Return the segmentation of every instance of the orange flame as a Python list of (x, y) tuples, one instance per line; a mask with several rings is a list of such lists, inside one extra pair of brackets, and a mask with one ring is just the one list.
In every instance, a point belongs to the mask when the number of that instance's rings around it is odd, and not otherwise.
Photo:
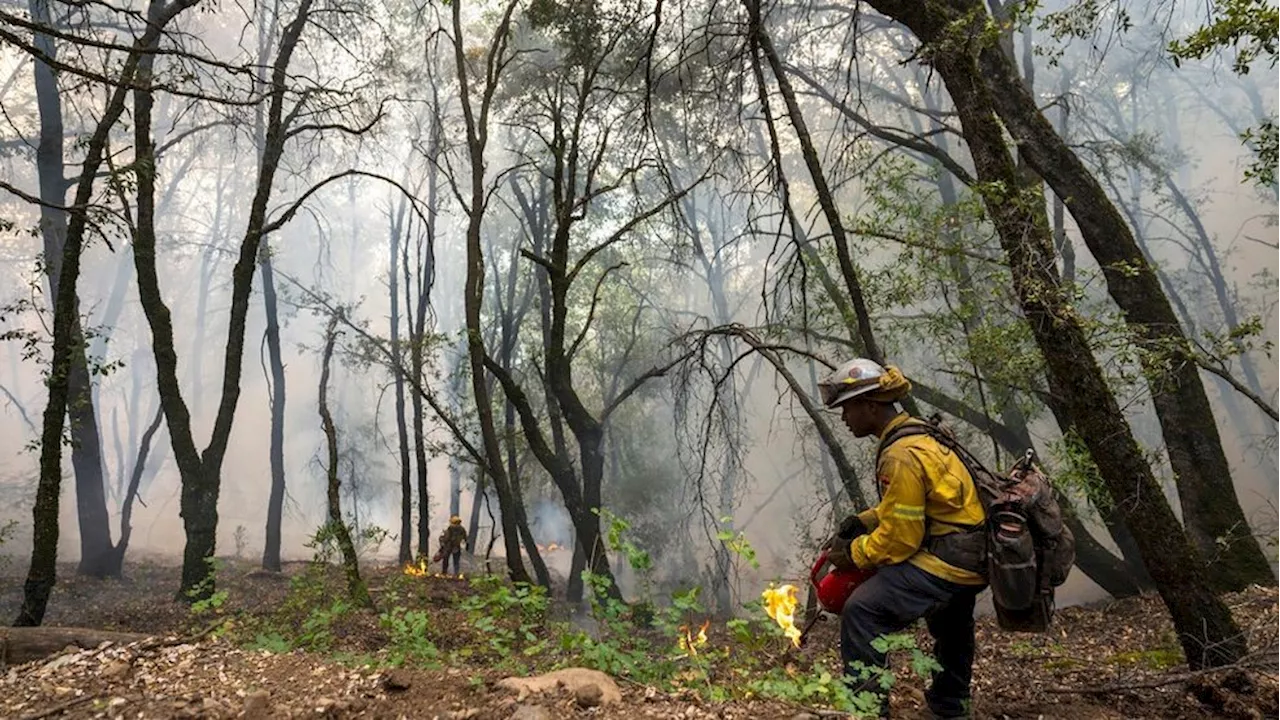
[(420, 577), (427, 576), (429, 572), (427, 563), (425, 559), (419, 559), (416, 564), (411, 563), (404, 566), (403, 571), (404, 574), (409, 576)]
[(795, 647), (800, 647), (801, 632), (796, 626), (794, 620), (794, 614), (797, 604), (797, 588), (789, 584), (776, 588), (771, 585), (763, 591), (762, 596), (767, 614), (783, 629), (784, 633), (792, 642)]
[(679, 629), (682, 634), (678, 639), (678, 646), (680, 650), (691, 657), (697, 655), (699, 648), (706, 645), (708, 641), (706, 630), (709, 628), (710, 620), (706, 620), (701, 626), (695, 636), (689, 626), (681, 626)]

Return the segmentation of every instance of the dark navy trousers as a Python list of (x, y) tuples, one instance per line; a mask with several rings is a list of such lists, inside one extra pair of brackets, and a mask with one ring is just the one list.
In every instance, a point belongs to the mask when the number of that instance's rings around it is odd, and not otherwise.
[(905, 562), (881, 568), (851, 594), (841, 613), (841, 653), (847, 680), (856, 691), (870, 691), (881, 695), (881, 717), (888, 717), (887, 691), (882, 689), (878, 678), (856, 668), (855, 661), (870, 667), (887, 667), (886, 654), (873, 648), (873, 641), (883, 635), (902, 632), (923, 616), (935, 641), (934, 656), (942, 669), (934, 674), (926, 699), (933, 715), (944, 718), (969, 717), (970, 686), (975, 648), (974, 610), (976, 597), (982, 588), (949, 582)]
[(451, 561), (454, 569), (454, 574), (460, 574), (460, 565), (461, 549), (448, 553), (446, 553), (442, 561), (442, 571), (444, 574), (448, 574), (448, 569)]

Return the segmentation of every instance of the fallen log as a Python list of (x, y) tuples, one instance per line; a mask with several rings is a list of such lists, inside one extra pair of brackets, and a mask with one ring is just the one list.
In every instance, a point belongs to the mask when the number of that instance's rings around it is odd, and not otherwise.
[(151, 636), (144, 634), (108, 631), (90, 628), (58, 627), (0, 627), (0, 667), (25, 663), (55, 654), (70, 646), (86, 649), (96, 648), (105, 642), (124, 644), (145, 640)]

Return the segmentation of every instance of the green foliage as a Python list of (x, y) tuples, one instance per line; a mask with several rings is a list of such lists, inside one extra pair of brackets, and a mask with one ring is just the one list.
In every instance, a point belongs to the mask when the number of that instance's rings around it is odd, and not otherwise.
[[(1278, 35), (1277, 26), (1280, 21), (1280, 9), (1268, 0), (1219, 0), (1212, 4), (1212, 20), (1184, 38), (1172, 40), (1167, 48), (1176, 66), (1180, 66), (1183, 60), (1204, 58), (1230, 47), (1237, 52), (1231, 66), (1238, 75), (1247, 75), (1254, 61), (1261, 57), (1268, 59), (1270, 68), (1276, 67)], [(1274, 118), (1260, 118), (1259, 124), (1242, 132), (1240, 138), (1254, 153), (1254, 159), (1245, 170), (1245, 179), (1263, 188), (1276, 187), (1277, 149), (1277, 126)]]
[(333, 631), (335, 624), (350, 616), (358, 607), (342, 594), (335, 595), (325, 576), (326, 565), (313, 563), (302, 573), (290, 579), (289, 590), (284, 599), (270, 616), (250, 624), (246, 629), (251, 635), (249, 647), (274, 651), (301, 649), (318, 652), (328, 652), (333, 649), (335, 636)]
[(1247, 74), (1253, 61), (1259, 57), (1268, 57), (1273, 68), (1276, 64), (1277, 48), (1277, 26), (1280, 22), (1280, 9), (1267, 0), (1218, 0), (1212, 4), (1213, 12), (1211, 21), (1184, 38), (1171, 41), (1168, 48), (1176, 66), (1186, 59), (1200, 59), (1229, 47), (1238, 51), (1232, 66), (1235, 72), (1242, 75)]
[(326, 604), (311, 608), (303, 620), (295, 642), (297, 647), (313, 651), (326, 652), (332, 649), (334, 640), (333, 628), (336, 622), (350, 614), (354, 606), (348, 599), (339, 597)]
[(1112, 654), (1106, 661), (1112, 664), (1130, 666), (1141, 666), (1147, 669), (1158, 671), (1163, 671), (1185, 663), (1185, 657), (1181, 647), (1174, 636), (1167, 634), (1161, 638), (1160, 644), (1155, 647), (1142, 650), (1129, 651)]
[[(869, 691), (854, 691), (843, 676), (835, 676), (825, 669), (815, 668), (807, 674), (795, 673), (786, 668), (771, 668), (764, 677), (747, 683), (752, 692), (805, 704), (822, 703), (858, 717), (877, 717), (880, 708), (878, 695)], [(879, 636), (872, 645), (882, 652), (909, 651), (912, 672), (922, 678), (928, 678), (941, 667), (933, 657), (919, 650), (913, 636), (904, 633)], [(854, 663), (854, 681), (859, 683), (870, 680), (887, 691), (897, 680), (889, 668), (867, 666), (861, 663)]]
[(1277, 133), (1277, 123), (1275, 118), (1261, 120), (1258, 126), (1244, 130), (1239, 137), (1254, 153), (1256, 157), (1245, 170), (1244, 178), (1259, 187), (1275, 187), (1277, 183), (1277, 164), (1280, 153), (1280, 140)]
[(216, 583), (216, 576), (221, 568), (221, 562), (211, 556), (203, 560), (209, 568), (203, 579), (187, 590), (186, 597), (191, 601), (189, 611), (193, 617), (199, 617), (215, 614), (220, 614), (229, 596), (228, 590), (223, 589), (215, 591)]
[(330, 521), (320, 525), (304, 545), (313, 551), (313, 562), (322, 563), (330, 563), (341, 557), (338, 542), (338, 530)]
[(1054, 461), (1052, 476), (1053, 481), (1059, 490), (1069, 493), (1073, 492), (1082, 495), (1100, 512), (1109, 512), (1113, 502), (1104, 480), (1083, 440), (1074, 431), (1070, 431), (1060, 439), (1049, 443), (1048, 450)]
[(388, 663), (397, 666), (411, 663), (436, 666), (440, 653), (434, 642), (430, 638), (432, 624), (430, 616), (427, 612), (420, 610), (409, 610), (399, 606), (395, 606), (380, 615), (380, 626), (389, 633), (389, 641), (386, 648)]
[[(932, 656), (922, 651), (915, 642), (914, 636), (904, 633), (898, 633), (881, 636), (873, 640), (872, 645), (878, 651), (888, 653), (899, 651), (908, 651), (912, 672), (919, 678), (930, 678), (933, 673), (941, 671), (941, 667)], [(881, 673), (890, 673), (882, 668), (876, 668)], [(888, 687), (892, 685), (892, 680), (883, 686)]]
[(869, 692), (856, 693), (845, 683), (843, 677), (834, 675), (828, 670), (816, 668), (806, 675), (793, 675), (783, 668), (771, 668), (760, 678), (747, 682), (747, 688), (750, 693), (806, 705), (822, 704), (859, 717), (877, 717), (879, 708), (877, 698)]
[(742, 531), (734, 533), (731, 528), (732, 517), (721, 517), (722, 528), (717, 533), (716, 537), (726, 548), (748, 564), (754, 569), (759, 569), (759, 564), (755, 549), (749, 542)]
[(285, 653), (294, 649), (294, 644), (279, 631), (266, 631), (257, 633), (249, 642), (245, 643), (244, 647), (249, 650), (256, 650), (274, 653)]
[(462, 599), (458, 606), (466, 615), (468, 625), (480, 633), (485, 642), (488, 653), (497, 659), (507, 660), (517, 653), (527, 657), (537, 655), (545, 650), (547, 644), (538, 634), (544, 628), (549, 601), (544, 587), (522, 583), (511, 585), (498, 576), (480, 576), (470, 579), (470, 585), (477, 592)]
[(1225, 333), (1203, 332), (1201, 345), (1211, 357), (1221, 362), (1238, 355), (1242, 355), (1260, 349), (1267, 357), (1271, 357), (1274, 349), (1274, 342), (1267, 337), (1263, 318), (1259, 315), (1252, 315), (1239, 322), (1235, 328)]

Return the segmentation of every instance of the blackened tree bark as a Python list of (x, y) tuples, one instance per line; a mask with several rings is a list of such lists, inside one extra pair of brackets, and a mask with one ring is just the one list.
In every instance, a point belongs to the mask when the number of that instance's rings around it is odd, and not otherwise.
[(122, 575), (123, 561), (131, 538), (132, 528), (131, 523), (133, 504), (137, 498), (153, 439), (163, 420), (163, 409), (157, 408), (153, 419), (144, 432), (129, 476), (128, 485), (121, 502), (120, 537), (115, 549), (111, 575), (118, 577)]
[[(551, 187), (544, 175), (540, 176), (526, 193), (514, 177), (510, 185), (522, 211), (522, 222), (531, 244), (534, 255), (540, 257), (544, 255), (551, 231), (550, 200)], [(554, 467), (568, 473), (557, 482), (558, 489), (562, 483), (577, 482), (571, 478), (571, 462), (569, 456), (567, 433), (558, 400), (549, 383), (542, 382), (542, 399), (545, 404), (545, 413), (551, 436), (550, 452), (554, 457)], [(534, 285), (538, 299), (541, 348), (546, 358), (552, 335), (544, 330), (551, 326), (552, 301), (549, 273), (543, 266), (534, 269)], [(583, 600), (585, 588), (582, 573), (586, 566), (585, 557), (575, 531), (574, 550), (566, 586), (566, 600), (577, 605)], [(551, 472), (541, 457), (539, 462)], [(510, 409), (515, 410), (515, 405), (508, 400)]]
[[(285, 374), (282, 360), (277, 299), (271, 249), (268, 243), (263, 243), (259, 249), (258, 266), (262, 276), (263, 300), (266, 323), (265, 335), (268, 352), (268, 365), (271, 376), (270, 427), (269, 461), (271, 478), (268, 503), (262, 564), (264, 569), (279, 572), (281, 568), (281, 536), (286, 483), (283, 452), (286, 393)], [(257, 86), (263, 93), (268, 89), (265, 75), (279, 17), (273, 11), (268, 19), (267, 3), (262, 3), (258, 10), (258, 58), (256, 74)], [(266, 131), (263, 105), (255, 106), (254, 141), (260, 157), (265, 148)]]
[(531, 582), (521, 557), (519, 539), (514, 513), (510, 511), (513, 501), (495, 426), (485, 364), (488, 354), (484, 344), (481, 324), (485, 273), (481, 231), (488, 198), (485, 183), (485, 153), (488, 137), (488, 119), (501, 65), (505, 64), (512, 16), (517, 3), (507, 2), (494, 33), (485, 64), (486, 70), (479, 107), (474, 107), (470, 92), (462, 26), (460, 0), (453, 0), (451, 12), (455, 66), (462, 90), (460, 96), (466, 130), (470, 177), (469, 199), (465, 209), (468, 220), (466, 233), (467, 267), (464, 291), (464, 305), (472, 386), (482, 438), (488, 474), (498, 494), (506, 562), (511, 579), (520, 582)]
[(112, 128), (122, 115), (130, 86), (138, 75), (145, 75), (144, 81), (149, 82), (149, 67), (141, 71), (140, 63), (150, 63), (151, 54), (166, 26), (176, 15), (195, 4), (199, 0), (176, 0), (168, 4), (152, 2), (148, 12), (149, 25), (125, 57), (103, 113), (86, 145), (86, 154), (70, 213), (65, 245), (62, 252), (55, 299), (52, 365), (48, 382), (48, 401), (42, 422), (40, 470), (33, 516), (34, 530), (32, 558), (24, 588), (24, 597), (15, 626), (37, 626), (42, 623), (49, 596), (56, 580), (58, 522), (63, 422), (67, 411), (71, 370), (77, 345), (83, 350), (83, 342), (74, 342), (73, 330), (78, 313), (76, 289), (94, 179), (103, 162), (108, 137)]
[(295, 18), (285, 27), (271, 73), (265, 139), (260, 158), (256, 190), (250, 208), (249, 221), (232, 274), (233, 287), (220, 402), (210, 441), (203, 452), (198, 451), (192, 433), (190, 414), (179, 387), (171, 314), (160, 293), (155, 254), (154, 205), (155, 171), (150, 126), (151, 92), (144, 82), (135, 93), (135, 144), (140, 158), (137, 164), (138, 232), (134, 242), (140, 299), (152, 331), (152, 344), (157, 366), (157, 383), (182, 484), (180, 507), (187, 538), (179, 599), (200, 599), (215, 591), (210, 561), (215, 550), (221, 465), (225, 457), (240, 390), (246, 320), (256, 262), (263, 237), (284, 222), (288, 217), (267, 224), (266, 213), (276, 171), (289, 133), (283, 119), (288, 65), (310, 14), (313, 0), (301, 0)]
[[(101, 577), (109, 576), (113, 551), (106, 501), (100, 436), (77, 297), (71, 331), (71, 356), (69, 369), (67, 409), (72, 442), (71, 457), (75, 480), (80, 549), (79, 574)], [(49, 285), (51, 306), (56, 303), (68, 229), (67, 212), (64, 208), (68, 185), (65, 178), (64, 139), (61, 98), (54, 71), (44, 59), (36, 57), (33, 67), (40, 133), (36, 154), (41, 204), (39, 225), (43, 242), (44, 269)], [(52, 22), (48, 0), (30, 0), (29, 8), (33, 22), (46, 25)], [(56, 60), (58, 48), (51, 36), (36, 32), (32, 42), (51, 62)]]
[(322, 367), (318, 395), (318, 410), (326, 439), (327, 459), (327, 496), (328, 528), (337, 544), (340, 552), (349, 595), (361, 607), (373, 607), (372, 600), (360, 575), (358, 560), (350, 532), (341, 511), (337, 431), (327, 404), (327, 387), (330, 374), (330, 364), (337, 335), (336, 328), (339, 319), (337, 315), (331, 317), (326, 329), (325, 342), (321, 363)]
[(270, 446), (269, 453), (271, 477), (262, 564), (264, 569), (279, 572), (281, 568), (281, 539), (283, 508), (286, 485), (283, 448), (284, 436), (284, 413), (286, 397), (285, 376), (281, 350), (277, 296), (269, 247), (264, 243), (260, 251), (259, 268), (261, 272), (266, 326), (265, 330), (271, 379), (271, 399)]
[(410, 452), (405, 410), (405, 374), (402, 370), (400, 332), (401, 321), (399, 305), (400, 297), (398, 286), (400, 274), (401, 244), (406, 241), (403, 234), (406, 201), (402, 198), (397, 215), (394, 219), (389, 230), (389, 250), (390, 350), (394, 360), (393, 372), (395, 399), (395, 412), (400, 468), (401, 509), (398, 560), (402, 565), (412, 561), (412, 488)]
[[(546, 166), (542, 173), (550, 179), (549, 240), (545, 254), (534, 251), (523, 253), (546, 273), (549, 305), (542, 328), (545, 357), (544, 391), (551, 395), (577, 445), (578, 461), (576, 467), (549, 445), (543, 425), (516, 379), (494, 359), (486, 358), (486, 368), (498, 378), (507, 397), (514, 402), (528, 445), (560, 491), (591, 573), (606, 579), (609, 595), (620, 599), (600, 530), (603, 479), (605, 474), (604, 429), (611, 413), (647, 381), (665, 374), (676, 362), (653, 368), (637, 376), (613, 397), (604, 397), (602, 410), (591, 410), (574, 381), (573, 362), (585, 330), (571, 338), (568, 325), (573, 306), (569, 293), (594, 258), (626, 237), (642, 223), (680, 202), (701, 180), (674, 191), (656, 203), (627, 217), (616, 230), (575, 258), (570, 250), (578, 225), (588, 214), (593, 202), (613, 188), (599, 177), (611, 134), (604, 133), (598, 146), (593, 146), (582, 129), (592, 121), (589, 114), (595, 102), (620, 91), (605, 85), (606, 65), (616, 59), (606, 50), (585, 52), (559, 75), (543, 111), (551, 116), (551, 129), (536, 134), (545, 152)], [(590, 323), (601, 285), (621, 264), (603, 270), (595, 285), (586, 323)], [(639, 174), (644, 164), (613, 171), (624, 177)], [(600, 47), (613, 48), (617, 43), (606, 41)]]
[(923, 5), (896, 0), (868, 0), (877, 10), (907, 25), (926, 45), (924, 51), (951, 94), (981, 184), (983, 199), (1008, 259), (1018, 300), (1046, 362), (1049, 390), (1059, 402), (1096, 462), (1114, 502), (1123, 509), (1146, 564), (1171, 615), (1188, 662), (1193, 669), (1234, 663), (1247, 652), (1244, 639), (1225, 605), (1210, 589), (1195, 548), (1187, 541), (1089, 347), (1082, 323), (1061, 283), (1054, 260), (1053, 241), (1041, 194), (1026, 192), (995, 113), (996, 100), (983, 79), (973, 52), (986, 13), (960, 24), (944, 3), (932, 0)]
[[(499, 327), (498, 361), (507, 375), (513, 372), (514, 358), (520, 336), (520, 329), (531, 305), (535, 286), (531, 281), (517, 294), (520, 264), (518, 252), (513, 252), (507, 270), (505, 284), (497, 281), (494, 295)], [(548, 569), (529, 526), (522, 491), (517, 459), (517, 432), (516, 409), (514, 403), (504, 395), (504, 439), (506, 447), (507, 475), (510, 479), (517, 529), (539, 584), (549, 589), (551, 585)], [(502, 277), (495, 269), (495, 281)]]
[[(1239, 590), (1251, 583), (1274, 584), (1276, 575), (1256, 542), (1239, 502), (1213, 414), (1191, 346), (1150, 262), (1144, 257), (1128, 225), (1091, 172), (1046, 119), (1007, 56), (997, 48), (984, 43), (974, 48), (996, 112), (1019, 146), (1019, 154), (1064, 203), (1080, 229), (1082, 239), (1100, 265), (1112, 299), (1123, 312), (1141, 350), (1142, 366), (1161, 427), (1188, 534), (1204, 558), (1216, 558), (1208, 576), (1217, 590)], [(924, 14), (955, 20), (969, 13), (986, 19), (986, 12), (979, 0), (950, 0), (946, 3), (930, 2), (926, 14), (914, 9), (896, 19), (915, 30), (925, 28)], [(900, 11), (908, 10), (901, 2), (886, 2)], [(943, 39), (940, 31), (932, 38), (921, 37), (927, 42)]]
[[(429, 163), (429, 176), (428, 205), (430, 212), (427, 231), (431, 239), (425, 255), (419, 238), (416, 255), (416, 284), (411, 284), (407, 237), (404, 245), (402, 262), (404, 271), (406, 311), (411, 312), (410, 349), (410, 372), (416, 388), (423, 382), (426, 343), (425, 327), (433, 266), (432, 250), (434, 242), (435, 190), (434, 158)], [(415, 392), (412, 396), (412, 419), (418, 499), (418, 554), (425, 556), (430, 554), (430, 500), (428, 486), (428, 462), (425, 439), (422, 394)], [(410, 291), (416, 286), (416, 293)]]
[[(413, 310), (410, 355), (410, 372), (416, 387), (420, 387), (425, 363), (426, 341), (426, 315), (430, 306), (431, 291), (435, 285), (435, 224), (439, 201), (439, 183), (435, 166), (440, 154), (440, 122), (432, 122), (426, 154), (426, 218), (415, 244), (416, 280), (413, 284), (417, 297), (410, 297), (410, 265), (408, 261), (408, 242), (404, 243), (403, 251), (405, 307)], [(422, 426), (422, 393), (416, 391), (413, 395), (413, 457), (417, 462), (417, 496), (419, 500), (419, 552), (427, 554), (431, 533), (431, 501), (426, 480), (426, 435)], [(432, 88), (434, 105), (439, 106), (439, 97), (433, 84)], [(453, 506), (457, 499), (451, 497), (450, 515), (456, 515), (457, 511)]]
[[(1099, 543), (1087, 529), (1069, 499), (1063, 498), (1064, 519), (1077, 539), (1077, 566), (1108, 593), (1117, 598), (1135, 595), (1154, 586), (1127, 528), (1112, 508), (1103, 508), (1104, 522), (1121, 551), (1122, 557), (1117, 557)], [(1025, 416), (1008, 389), (996, 389), (996, 404), (1000, 409), (1002, 433), (988, 433), (1016, 459), (1025, 449), (1034, 447)], [(948, 261), (957, 280), (957, 288), (968, 307), (959, 315), (966, 338), (970, 338), (985, 319), (980, 293), (974, 285), (967, 259), (958, 254), (951, 254)], [(944, 205), (953, 206), (960, 202), (954, 179), (935, 159), (940, 197)], [(1055, 251), (1061, 255), (1067, 242), (1057, 214), (1058, 200), (1055, 195), (1053, 232)], [(1064, 433), (1071, 425), (1055, 402), (1049, 406)], [(1069, 288), (1068, 272), (1073, 273), (1074, 257), (1063, 256), (1063, 286)], [(938, 133), (932, 139), (940, 153), (950, 155), (946, 134)], [(926, 106), (935, 111), (942, 110), (934, 92), (925, 91), (924, 96)], [(1044, 190), (1039, 182), (1023, 173), (1028, 191), (1040, 193)], [(994, 427), (989, 417), (975, 418), (973, 412), (967, 412), (967, 421), (979, 428), (981, 420)], [(982, 368), (975, 367), (975, 375), (980, 383)]]

